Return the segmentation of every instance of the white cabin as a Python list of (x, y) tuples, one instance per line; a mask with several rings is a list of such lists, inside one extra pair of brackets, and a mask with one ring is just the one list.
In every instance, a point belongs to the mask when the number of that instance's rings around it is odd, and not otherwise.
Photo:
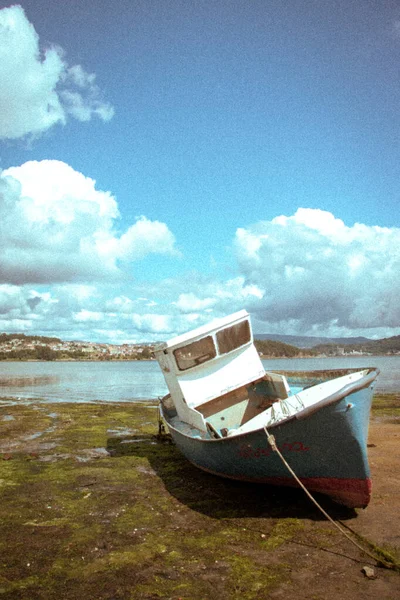
[(174, 338), (155, 347), (155, 355), (162, 370), (170, 393), (180, 419), (205, 432), (206, 426), (201, 407), (206, 403), (263, 378), (265, 371), (254, 344), (250, 321), (247, 311), (243, 310), (228, 316), (214, 321), (209, 324)]

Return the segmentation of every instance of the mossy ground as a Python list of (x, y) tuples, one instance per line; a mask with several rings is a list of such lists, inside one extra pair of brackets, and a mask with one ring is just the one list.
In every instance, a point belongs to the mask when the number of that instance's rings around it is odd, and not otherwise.
[[(171, 443), (157, 441), (157, 413), (155, 404), (37, 404), (13, 405), (4, 403), (0, 409), (0, 599), (15, 600), (122, 600), (166, 598), (187, 599), (277, 598), (296, 594), (297, 598), (307, 598), (312, 578), (314, 598), (333, 598), (341, 588), (341, 574), (350, 569), (353, 585), (364, 598), (374, 598), (376, 591), (360, 572), (362, 556), (327, 523), (301, 491), (248, 485), (212, 477), (191, 466)], [(343, 509), (324, 500), (324, 507), (335, 517), (351, 521), (357, 517), (357, 512)], [(395, 590), (400, 580), (395, 573), (385, 572), (379, 577), (386, 590)]]
[(384, 417), (388, 418), (392, 421), (395, 422), (400, 420), (400, 393), (388, 393), (386, 394), (378, 394), (374, 396), (372, 408), (373, 414), (376, 417)]

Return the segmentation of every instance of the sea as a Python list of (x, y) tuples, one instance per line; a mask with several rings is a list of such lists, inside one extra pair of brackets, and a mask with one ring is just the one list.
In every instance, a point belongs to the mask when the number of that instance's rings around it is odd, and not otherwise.
[[(155, 400), (165, 395), (167, 390), (161, 370), (156, 361), (112, 361), (108, 362), (80, 361), (18, 362), (0, 362), (0, 404), (15, 404), (35, 402), (51, 403), (56, 402), (92, 403), (103, 402), (139, 402), (147, 400)], [(400, 392), (400, 356), (354, 356), (348, 357), (289, 359), (273, 359), (263, 360), (265, 369), (271, 371), (277, 370), (300, 371), (377, 367), (381, 370), (374, 390), (380, 392)]]

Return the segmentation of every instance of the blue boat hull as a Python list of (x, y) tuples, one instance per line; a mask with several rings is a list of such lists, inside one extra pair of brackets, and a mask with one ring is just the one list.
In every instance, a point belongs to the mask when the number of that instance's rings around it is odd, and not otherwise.
[[(310, 411), (305, 411), (269, 427), (269, 433), (274, 435), (279, 450), (299, 478), (310, 491), (326, 494), (336, 501), (349, 507), (367, 507), (371, 496), (371, 484), (367, 453), (367, 441), (370, 411), (373, 393), (373, 381), (378, 373), (373, 373), (364, 384), (329, 402), (320, 402)], [(188, 460), (201, 469), (220, 476), (246, 481), (288, 486), (298, 485), (281, 460), (278, 454), (271, 449), (264, 428), (239, 435), (218, 439), (202, 439), (189, 436), (175, 428), (171, 423), (172, 414), (162, 405), (161, 410), (172, 437), (178, 447)]]

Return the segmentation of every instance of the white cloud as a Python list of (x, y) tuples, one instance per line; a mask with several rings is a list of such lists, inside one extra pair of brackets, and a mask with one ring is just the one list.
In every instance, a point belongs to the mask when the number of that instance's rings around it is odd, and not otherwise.
[(175, 238), (164, 223), (157, 221), (151, 221), (142, 216), (120, 237), (116, 246), (116, 256), (125, 260), (136, 260), (150, 253), (163, 253), (180, 255), (175, 246)]
[(305, 333), (315, 326), (323, 331), (330, 327), (352, 330), (377, 327), (396, 328), (400, 322), (400, 278), (400, 230), (395, 228), (384, 228), (357, 223), (350, 227), (325, 210), (299, 209), (292, 217), (280, 216), (268, 222), (261, 222), (245, 229), (238, 230), (235, 241), (236, 253), (240, 269), (248, 284), (256, 285), (263, 293), (263, 298), (253, 307), (257, 318), (270, 327), (276, 323), (290, 323), (291, 328)]
[(58, 123), (65, 124), (69, 115), (82, 121), (89, 120), (95, 115), (107, 122), (113, 115), (114, 111), (110, 104), (103, 101), (100, 90), (95, 82), (95, 75), (86, 73), (80, 65), (69, 67), (65, 60), (64, 53), (59, 47), (54, 46), (41, 50), (38, 35), (26, 16), (22, 7), (18, 6), (0, 9), (0, 139), (14, 139), (29, 135), (39, 135)]
[(85, 301), (88, 299), (97, 295), (95, 286), (85, 285), (84, 284), (78, 285), (70, 284), (68, 287), (70, 295), (80, 301)]
[(171, 315), (149, 313), (151, 314), (132, 314), (131, 319), (133, 324), (137, 330), (149, 334), (171, 334), (174, 330), (173, 320)]
[(0, 173), (0, 283), (22, 284), (35, 283), (74, 282), (84, 284), (95, 280), (119, 278), (121, 274), (121, 261), (126, 264), (152, 253), (175, 254), (175, 238), (166, 225), (157, 221), (151, 221), (143, 217), (127, 229), (126, 233), (116, 234), (115, 223), (119, 213), (116, 200), (110, 192), (97, 190), (94, 180), (76, 171), (62, 161), (31, 161), (19, 167), (13, 167)]
[(194, 293), (184, 293), (179, 295), (178, 302), (177, 300), (176, 305), (181, 312), (186, 313), (192, 313), (209, 309), (211, 307), (216, 303), (216, 298), (206, 298), (202, 299), (197, 297)]
[(14, 312), (16, 311), (18, 315), (22, 312), (28, 312), (28, 305), (26, 299), (22, 299), (20, 290), (17, 286), (7, 285), (2, 285), (0, 288), (0, 316), (5, 317), (5, 316), (12, 317)]
[(119, 296), (107, 300), (105, 305), (108, 312), (115, 313), (119, 313), (123, 315), (129, 315), (133, 313), (135, 309), (135, 303), (131, 299), (126, 296)]
[[(225, 280), (213, 279), (195, 272), (183, 273), (180, 277), (140, 283), (122, 278), (110, 282), (110, 276), (94, 281), (87, 268), (87, 251), (80, 253), (80, 241), (82, 235), (96, 257), (99, 273), (103, 275), (113, 269), (119, 274), (124, 267), (119, 257), (128, 255), (113, 228), (118, 209), (114, 197), (95, 190), (95, 183), (78, 177), (76, 185), (89, 199), (81, 204), (87, 229), (82, 226), (79, 201), (75, 204), (74, 185), (64, 187), (73, 199), (63, 198), (64, 212), (53, 194), (54, 210), (47, 210), (46, 193), (38, 199), (38, 213), (32, 210), (37, 195), (23, 196), (22, 184), (15, 179), (0, 180), (7, 192), (4, 196), (10, 207), (16, 197), (23, 207), (18, 214), (0, 235), (0, 246), (5, 232), (8, 245), (16, 256), (25, 247), (39, 273), (52, 273), (52, 261), (57, 260), (64, 270), (75, 268), (74, 277), (59, 284), (52, 275), (33, 284), (24, 270), (27, 266), (14, 262), (13, 272), (20, 278), (20, 286), (7, 280), (0, 287), (0, 331), (26, 331), (58, 336), (64, 339), (80, 339), (121, 343), (163, 340), (240, 309), (247, 308), (252, 316), (254, 331), (259, 332), (335, 336), (363, 335), (377, 338), (400, 334), (399, 315), (400, 230), (393, 228), (384, 228), (357, 223), (349, 227), (329, 213), (300, 210), (292, 216), (282, 216), (241, 229), (234, 242), (238, 264), (237, 275)], [(99, 233), (111, 241), (107, 251), (100, 255), (97, 246)], [(46, 227), (52, 224), (54, 241), (41, 248), (41, 240), (46, 241)], [(76, 253), (72, 243), (69, 254), (64, 248), (63, 230), (71, 230), (65, 236), (77, 244)], [(0, 265), (4, 270), (4, 251), (0, 249)], [(42, 236), (30, 237), (38, 226)], [(158, 240), (159, 248), (167, 247), (168, 234), (165, 243)], [(8, 213), (4, 210), (0, 218), (0, 227)], [(153, 230), (146, 225), (143, 229), (151, 235)], [(131, 248), (133, 257), (140, 255)]]
[(99, 322), (103, 322), (103, 314), (100, 312), (90, 311), (83, 309), (82, 308), (79, 312), (74, 314), (73, 317), (74, 320), (80, 322), (93, 322), (97, 323)]
[(243, 228), (239, 228), (236, 233), (236, 237), (242, 248), (244, 254), (246, 254), (248, 258), (253, 260), (257, 260), (258, 254), (262, 244), (263, 237), (260, 235), (255, 235)]
[(6, 284), (0, 285), (0, 331), (32, 331), (35, 326), (43, 327), (50, 313), (54, 311), (58, 301), (47, 292), (41, 292), (34, 289), (28, 289)]
[[(332, 213), (318, 209), (299, 208), (294, 216), (288, 217), (282, 215), (274, 218), (270, 223), (283, 226), (288, 226), (292, 223), (299, 227), (303, 225), (307, 229), (315, 231), (329, 238), (335, 238), (338, 242), (343, 236), (346, 237), (347, 233), (347, 229), (342, 220), (335, 218)], [(256, 239), (260, 239), (259, 235)]]

